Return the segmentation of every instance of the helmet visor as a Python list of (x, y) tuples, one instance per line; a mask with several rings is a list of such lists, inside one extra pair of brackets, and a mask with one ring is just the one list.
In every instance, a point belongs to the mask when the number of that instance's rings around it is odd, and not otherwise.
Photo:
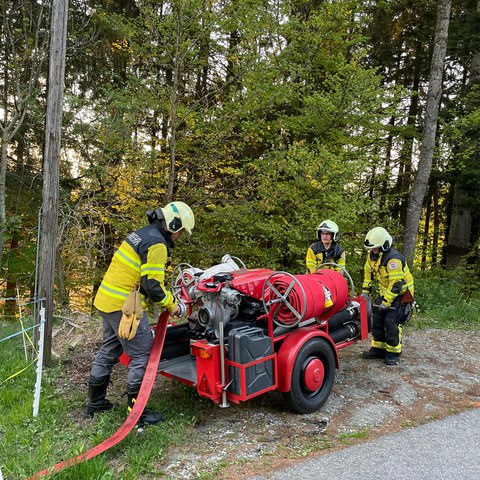
[(364, 247), (367, 249), (372, 249), (380, 246), (374, 244), (369, 241), (369, 239), (366, 239), (364, 243)]

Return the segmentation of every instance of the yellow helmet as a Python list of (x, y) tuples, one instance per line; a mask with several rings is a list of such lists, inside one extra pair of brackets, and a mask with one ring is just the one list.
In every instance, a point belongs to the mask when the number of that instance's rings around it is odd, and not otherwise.
[(190, 236), (195, 224), (195, 220), (193, 212), (189, 206), (183, 202), (176, 201), (168, 204), (164, 207), (160, 209), (162, 211), (165, 221), (167, 231), (174, 233), (179, 231), (185, 229)]
[(365, 238), (364, 245), (366, 249), (370, 250), (374, 248), (379, 248), (383, 251), (388, 251), (392, 247), (393, 243), (393, 237), (389, 234), (387, 230), (382, 227), (375, 227), (368, 232)]
[(327, 219), (320, 223), (320, 224), (317, 228), (317, 235), (320, 240), (320, 233), (323, 232), (327, 232), (332, 233), (332, 241), (337, 242), (339, 238), (339, 229), (338, 225), (334, 222), (330, 220)]

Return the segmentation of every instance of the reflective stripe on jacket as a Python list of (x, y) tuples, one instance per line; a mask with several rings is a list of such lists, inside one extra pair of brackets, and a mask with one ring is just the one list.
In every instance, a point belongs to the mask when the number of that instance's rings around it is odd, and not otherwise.
[[(312, 273), (323, 263), (335, 263), (339, 265), (339, 267), (345, 268), (346, 255), (343, 248), (338, 245), (339, 244), (333, 243), (327, 250), (320, 241), (313, 244), (308, 248), (306, 256), (306, 266), (309, 272)], [(341, 268), (330, 266), (325, 266), (325, 268), (333, 269), (341, 272)]]
[(362, 290), (366, 292), (370, 291), (373, 279), (376, 278), (379, 285), (379, 293), (383, 298), (383, 304), (389, 307), (398, 295), (403, 295), (408, 288), (414, 296), (414, 286), (413, 277), (404, 256), (397, 250), (392, 248), (386, 252), (380, 252), (378, 260), (372, 260), (370, 254), (367, 257), (364, 267), (364, 280)]
[(131, 233), (122, 243), (115, 253), (99, 288), (94, 301), (94, 305), (98, 310), (108, 313), (121, 310), (124, 301), (137, 282), (141, 285), (142, 302), (147, 298), (165, 308), (172, 311), (176, 304), (172, 293), (167, 290), (164, 285), (165, 267), (169, 254), (169, 244), (162, 234), (157, 224), (153, 224)]

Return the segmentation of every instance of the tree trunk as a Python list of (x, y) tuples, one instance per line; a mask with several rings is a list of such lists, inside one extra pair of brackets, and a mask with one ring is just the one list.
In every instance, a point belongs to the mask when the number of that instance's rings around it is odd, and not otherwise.
[(437, 18), (434, 39), (434, 48), (432, 57), (423, 132), (420, 157), (414, 185), (409, 198), (404, 239), (404, 253), (409, 264), (413, 263), (419, 223), (421, 216), (423, 203), (428, 187), (433, 157), (436, 135), (438, 115), (441, 99), (443, 75), (446, 53), (451, 5), (451, 0), (439, 0), (437, 8)]
[[(394, 216), (399, 219), (400, 225), (405, 229), (406, 219), (406, 205), (408, 201), (408, 193), (411, 183), (413, 146), (416, 135), (415, 130), (415, 126), (419, 112), (419, 96), (421, 63), (420, 46), (420, 42), (417, 42), (415, 51), (416, 59), (414, 66), (412, 87), (407, 122), (407, 127), (399, 157), (399, 172), (396, 184), (395, 191), (397, 199), (394, 208)], [(408, 88), (408, 83), (404, 86)]]
[(422, 251), (421, 266), (422, 271), (426, 270), (428, 253), (429, 235), (430, 228), (431, 210), (432, 210), (431, 206), (432, 200), (431, 195), (429, 195), (427, 205), (425, 217), (425, 221), (423, 239)]
[(452, 213), (448, 237), (448, 241), (446, 249), (446, 269), (452, 269), (457, 266), (463, 256), (467, 254), (469, 250), (469, 241), (472, 222), (469, 201), (461, 186), (456, 185), (454, 195)]
[[(380, 195), (382, 198), (386, 198), (390, 189), (388, 182), (392, 174), (392, 163), (393, 137), (393, 133), (395, 126), (396, 117), (391, 115), (389, 122), (390, 132), (388, 136), (386, 144), (385, 161), (383, 176), (383, 180), (380, 185)], [(385, 211), (380, 213), (380, 219), (381, 219), (390, 214)]]
[(1, 153), (0, 168), (0, 269), (3, 261), (3, 252), (5, 240), (6, 228), (6, 203), (5, 190), (6, 178), (7, 160), (7, 156), (8, 138), (6, 130), (3, 130), (2, 135)]
[(39, 273), (39, 298), (45, 298), (45, 316), (46, 320), (44, 352), (44, 362), (47, 367), (51, 363), (52, 340), (52, 331), (54, 300), (54, 288), (59, 192), (59, 172), (64, 81), (67, 28), (68, 0), (53, 0), (52, 5), (50, 56), (47, 110), (45, 132), (45, 143), (43, 179), (42, 219), (41, 232)]
[(438, 259), (439, 254), (438, 250), (438, 246), (440, 235), (441, 222), (440, 218), (439, 205), (439, 197), (438, 190), (435, 184), (433, 191), (433, 199), (434, 221), (434, 226), (432, 244), (432, 255), (431, 262), (432, 266), (437, 266), (439, 262)]
[(62, 258), (62, 254), (63, 246), (61, 242), (57, 247), (56, 256), (56, 279), (58, 287), (58, 299), (63, 311), (69, 309), (69, 293), (66, 287), (65, 276), (63, 268)]
[(2, 86), (0, 110), (3, 114), (0, 122), (1, 146), (0, 173), (0, 267), (2, 263), (2, 257), (7, 225), (6, 204), (6, 182), (7, 160), (9, 147), (23, 125), (31, 99), (35, 96), (39, 76), (42, 70), (46, 49), (43, 39), (44, 30), (41, 26), (44, 10), (43, 3), (39, 2), (38, 9), (28, 10), (36, 14), (27, 20), (28, 15), (23, 16), (23, 10), (19, 15), (27, 22), (32, 22), (30, 26), (25, 24), (24, 29), (20, 29), (11, 15), (15, 7), (12, 2), (2, 2), (1, 23), (0, 28), (2, 32), (10, 32), (15, 31), (15, 35), (8, 37), (8, 42), (0, 43), (3, 70), (0, 74)]
[(182, 15), (181, 5), (178, 5), (176, 18), (177, 22), (176, 42), (175, 51), (175, 55), (173, 75), (173, 83), (170, 107), (170, 137), (169, 141), (170, 151), (170, 168), (167, 194), (168, 196), (167, 201), (169, 202), (174, 199), (174, 194), (176, 174), (176, 142), (178, 103), (178, 85), (181, 67), (180, 44), (182, 29), (181, 23)]
[[(17, 301), (15, 298), (17, 295), (16, 291), (17, 287), (17, 283), (15, 279), (6, 271), (6, 289), (4, 293), (4, 297), (12, 299), (5, 301), (4, 306), (4, 315), (11, 318), (15, 318), (15, 315), (17, 307)], [(17, 238), (13, 238), (10, 243), (10, 252), (12, 252), (19, 247), (19, 243)]]
[[(467, 194), (463, 188), (463, 184), (461, 179), (457, 179), (454, 188), (454, 197), (446, 248), (445, 252), (446, 268), (451, 269), (455, 268), (459, 263), (462, 256), (466, 255), (469, 251), (470, 240), (472, 235), (472, 214), (471, 207), (472, 203)], [(473, 53), (470, 65), (470, 77), (468, 85), (469, 92), (476, 86), (480, 85), (480, 48)], [(480, 13), (480, 0), (477, 3), (477, 13)], [(475, 243), (475, 237), (472, 242)]]

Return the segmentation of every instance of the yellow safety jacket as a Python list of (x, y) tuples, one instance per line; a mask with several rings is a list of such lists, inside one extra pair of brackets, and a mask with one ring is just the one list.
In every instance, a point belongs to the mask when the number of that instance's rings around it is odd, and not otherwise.
[[(309, 272), (312, 273), (317, 269), (317, 267), (324, 263), (335, 263), (344, 269), (345, 265), (346, 255), (343, 248), (334, 242), (331, 245), (327, 250), (320, 241), (313, 244), (308, 248), (306, 256), (306, 266)], [(327, 268), (339, 271), (343, 269), (333, 266), (324, 266)]]
[(165, 268), (169, 255), (169, 247), (173, 246), (172, 242), (166, 239), (158, 224), (154, 223), (129, 234), (116, 252), (98, 290), (93, 304), (98, 310), (108, 313), (121, 310), (123, 303), (136, 284), (140, 284), (140, 291), (144, 306), (147, 298), (170, 311), (177, 305), (173, 296), (164, 286)]
[(383, 298), (382, 303), (386, 306), (391, 306), (392, 302), (398, 295), (402, 295), (409, 289), (412, 296), (414, 295), (414, 281), (405, 258), (398, 250), (392, 248), (386, 252), (380, 252), (378, 259), (374, 260), (368, 255), (364, 268), (364, 280), (362, 290), (365, 293), (370, 293), (373, 279), (376, 278), (379, 285), (379, 293)]

